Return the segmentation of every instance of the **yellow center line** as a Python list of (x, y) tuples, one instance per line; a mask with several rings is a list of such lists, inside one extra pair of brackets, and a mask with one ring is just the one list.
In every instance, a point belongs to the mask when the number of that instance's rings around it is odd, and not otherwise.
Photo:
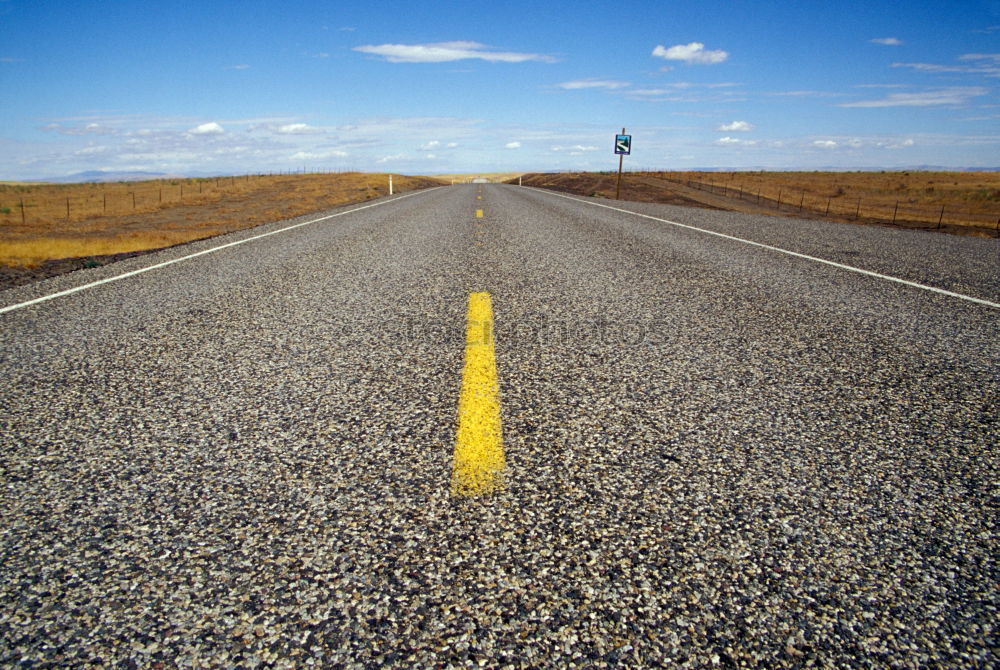
[(498, 380), (495, 359), (493, 318), (490, 293), (470, 293), (467, 316), (465, 357), (458, 411), (458, 426), (454, 454), (451, 486), (453, 496), (473, 496), (486, 494), (503, 487), (505, 462), (503, 449)]
[(482, 218), (484, 214), (483, 211), (483, 209), (476, 209), (476, 218)]

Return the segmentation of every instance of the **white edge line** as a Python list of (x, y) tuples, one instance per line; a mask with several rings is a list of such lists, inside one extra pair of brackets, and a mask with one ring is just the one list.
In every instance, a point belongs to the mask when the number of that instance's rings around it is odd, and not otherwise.
[(358, 207), (348, 210), (291, 225), (280, 229), (256, 235), (224, 244), (152, 265), (40, 297), (27, 301), (0, 308), (0, 314), (16, 310), (98, 286), (123, 279), (190, 259), (294, 229), (326, 220), (342, 216), (366, 209), (379, 206), (433, 190), (440, 187), (435, 187), (428, 189), (424, 189), (379, 202)]
[(620, 208), (593, 202), (536, 187), (529, 187), (536, 191), (586, 204), (632, 215), (711, 235), (808, 260), (880, 279), (905, 285), (991, 307), (1000, 309), (1000, 304), (986, 300), (907, 280), (871, 271), (765, 244), (665, 219)]

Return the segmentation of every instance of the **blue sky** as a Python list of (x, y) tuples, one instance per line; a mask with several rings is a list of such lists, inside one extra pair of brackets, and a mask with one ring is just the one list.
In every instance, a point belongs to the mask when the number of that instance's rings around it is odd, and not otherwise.
[(613, 135), (624, 126), (634, 139), (627, 167), (670, 169), (701, 167), (766, 168), (971, 167), (1000, 166), (1000, 0), (676, 1), (562, 2), (305, 2), (264, 0), (208, 3), (90, 1), (0, 0), (0, 180), (57, 176), (84, 170), (141, 170), (175, 173), (342, 169), (418, 174), (564, 169), (614, 169)]

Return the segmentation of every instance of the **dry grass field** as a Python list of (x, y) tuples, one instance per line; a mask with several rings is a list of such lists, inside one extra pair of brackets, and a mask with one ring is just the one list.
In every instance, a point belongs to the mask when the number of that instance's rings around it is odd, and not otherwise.
[(995, 229), (1000, 218), (1000, 172), (888, 172), (744, 172), (722, 173), (655, 173), (660, 177), (750, 203), (773, 207), (777, 210), (817, 214), (837, 219), (916, 224), (930, 228), (959, 226), (977, 229)]
[[(388, 175), (347, 173), (268, 176), (253, 176), (82, 184), (0, 184), (0, 266), (30, 268), (55, 259), (95, 257), (161, 248), (388, 194)], [(400, 192), (441, 184), (436, 179), (394, 175), (394, 191)]]
[[(1000, 227), (1000, 173), (994, 172), (628, 172), (623, 174), (621, 199), (710, 207), (734, 211), (815, 218), (940, 230), (953, 233), (996, 236)], [(582, 194), (614, 198), (616, 173), (557, 173), (524, 175), (523, 183)]]

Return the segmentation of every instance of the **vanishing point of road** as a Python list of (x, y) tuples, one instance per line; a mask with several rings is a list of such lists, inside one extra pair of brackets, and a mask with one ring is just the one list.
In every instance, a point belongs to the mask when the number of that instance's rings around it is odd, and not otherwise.
[[(590, 199), (503, 185), (464, 185), (404, 194), (178, 247), (0, 292), (0, 665), (18, 667), (768, 667), (795, 666), (992, 667), (998, 663), (998, 387), (1000, 284), (996, 240)], [(456, 484), (460, 418), (492, 417), (489, 435), (471, 438), (470, 463), (491, 463), (489, 486), (464, 490)]]

